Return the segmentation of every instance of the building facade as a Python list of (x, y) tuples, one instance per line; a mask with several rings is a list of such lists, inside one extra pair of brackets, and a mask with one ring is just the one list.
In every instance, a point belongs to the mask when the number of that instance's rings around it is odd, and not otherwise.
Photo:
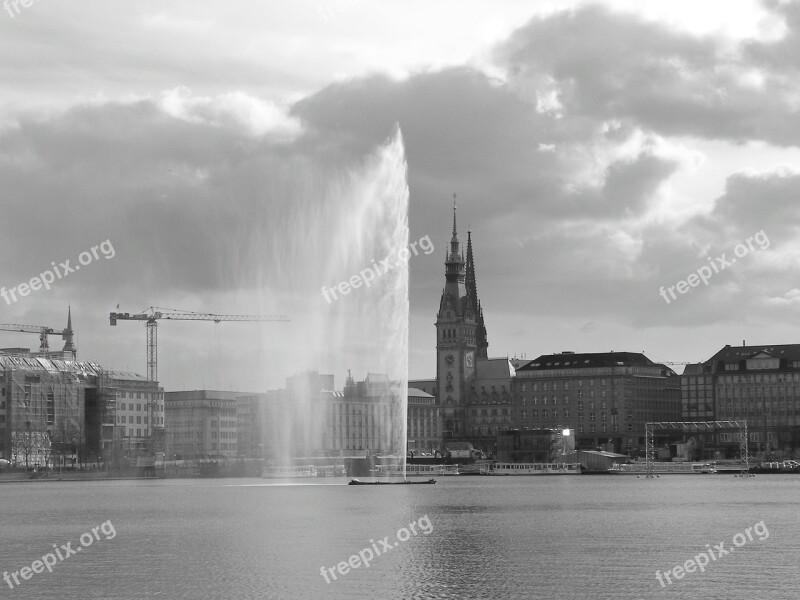
[(171, 459), (201, 459), (225, 457), (236, 457), (238, 453), (237, 443), (238, 437), (237, 400), (242, 394), (233, 392), (203, 390), (168, 392), (164, 394), (164, 409), (166, 433), (166, 458)]
[(516, 370), (508, 358), (494, 358), (492, 359), (480, 359), (476, 365), (475, 376), (469, 383), (466, 404), (467, 402), (466, 421), (468, 438), (473, 447), (487, 455), (494, 455), (496, 451), (497, 437), (499, 432), (510, 429), (513, 424), (512, 388)]
[[(750, 453), (764, 457), (800, 457), (800, 344), (757, 346), (725, 346), (705, 363), (687, 366), (682, 377), (683, 420), (728, 420), (747, 421)], [(702, 456), (709, 457), (737, 458), (739, 453), (739, 433), (733, 430), (699, 434)]]
[(438, 403), (434, 396), (417, 388), (409, 387), (408, 392), (407, 417), (407, 451), (417, 454), (424, 453), (432, 454), (441, 447), (441, 418)]
[(421, 452), (435, 451), (441, 447), (441, 417), (439, 404), (434, 396), (414, 388), (407, 388), (408, 408), (405, 432), (398, 423), (402, 409), (398, 383), (389, 379), (385, 374), (368, 373), (364, 380), (356, 381), (349, 372), (343, 390), (335, 391), (333, 375), (311, 371), (287, 378), (287, 388), (267, 392), (262, 411), (262, 433), (265, 458), (281, 464), (303, 458), (356, 457), (399, 455), (403, 452), (404, 432), (408, 448)]
[(110, 402), (116, 403), (116, 412), (113, 418), (116, 423), (114, 438), (123, 456), (130, 461), (137, 457), (165, 451), (164, 390), (159, 387), (157, 382), (151, 382), (144, 376), (136, 373), (108, 370), (103, 373)]
[(516, 370), (513, 386), (513, 405), (514, 427), (521, 429), (569, 429), (575, 432), (576, 449), (594, 449), (600, 446), (609, 451), (640, 454), (645, 450), (645, 423), (649, 421), (678, 421), (681, 416), (681, 394), (680, 377), (666, 366), (654, 363), (642, 354), (622, 352), (576, 354), (570, 351), (559, 354), (543, 355)]
[(127, 457), (134, 457), (143, 452), (152, 433), (157, 440), (163, 437), (163, 392), (155, 382), (149, 382), (141, 375), (104, 369), (94, 362), (68, 361), (21, 354), (9, 355), (0, 353), (0, 456), (16, 465), (29, 467), (61, 464), (68, 467), (83, 464), (120, 464)]
[(267, 402), (267, 394), (242, 394), (236, 398), (237, 424), (237, 448), (238, 456), (249, 458), (265, 458), (266, 454), (265, 441), (265, 410)]

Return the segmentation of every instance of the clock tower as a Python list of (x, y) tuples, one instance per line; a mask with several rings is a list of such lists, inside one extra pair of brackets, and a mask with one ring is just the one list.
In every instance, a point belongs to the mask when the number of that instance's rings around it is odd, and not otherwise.
[(445, 265), (446, 280), (436, 321), (437, 339), (437, 391), (443, 417), (443, 437), (445, 441), (449, 439), (462, 440), (467, 436), (467, 400), (471, 383), (475, 379), (477, 359), (486, 357), (486, 336), (474, 283), (474, 270), (472, 263), (471, 235), (467, 262), (461, 252), (457, 232), (455, 195), (454, 205), (453, 229), (449, 252), (446, 256)]

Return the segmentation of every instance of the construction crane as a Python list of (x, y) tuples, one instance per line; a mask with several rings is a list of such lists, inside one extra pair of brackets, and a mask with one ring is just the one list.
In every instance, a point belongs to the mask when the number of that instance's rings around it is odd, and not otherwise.
[(71, 340), (72, 332), (71, 327), (61, 330), (57, 330), (51, 327), (31, 325), (9, 324), (0, 324), (0, 330), (27, 333), (39, 334), (40, 344), (40, 352), (45, 353), (49, 352), (49, 347), (48, 336), (53, 335), (61, 335), (62, 339), (67, 340)]
[(288, 322), (290, 319), (284, 315), (223, 315), (211, 313), (183, 312), (172, 309), (150, 307), (139, 313), (110, 313), (110, 326), (116, 326), (118, 320), (146, 321), (147, 353), (147, 379), (154, 382), (158, 381), (157, 364), (157, 321), (162, 319), (167, 320), (205, 320), (217, 323), (224, 321), (246, 321), (253, 322), (276, 321)]
[[(116, 326), (118, 320), (146, 321), (147, 355), (147, 379), (152, 382), (158, 382), (157, 321), (162, 319), (169, 320), (198, 320), (213, 321), (217, 323), (224, 321), (247, 321), (251, 322), (274, 321), (289, 321), (288, 317), (281, 315), (274, 316), (264, 315), (221, 315), (213, 313), (203, 313), (187, 311), (183, 312), (172, 309), (150, 307), (139, 313), (134, 314), (126, 313), (110, 313), (110, 326)], [(149, 448), (148, 453), (152, 456), (155, 450), (155, 441), (153, 437), (154, 409), (153, 394), (148, 394), (150, 399), (147, 404), (148, 418), (147, 436), (149, 440)]]

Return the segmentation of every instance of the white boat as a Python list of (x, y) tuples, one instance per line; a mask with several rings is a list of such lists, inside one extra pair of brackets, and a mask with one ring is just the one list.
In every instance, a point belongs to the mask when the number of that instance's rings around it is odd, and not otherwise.
[[(459, 475), (459, 465), (451, 465), (411, 464), (406, 465), (405, 476), (409, 477), (422, 476), (426, 477), (437, 476)], [(373, 471), (375, 477), (396, 476), (404, 476), (402, 465), (397, 465), (391, 464), (389, 465), (376, 465)]]
[(332, 465), (328, 465), (320, 466), (316, 467), (316, 477), (343, 477), (347, 476), (346, 466), (343, 464), (336, 464)]
[(651, 462), (649, 471), (646, 462), (636, 462), (638, 463), (614, 464), (607, 472), (611, 474), (632, 475), (644, 475), (653, 474), (657, 475), (670, 474), (712, 474), (717, 472), (715, 465), (708, 463), (661, 462)]
[(262, 473), (262, 478), (308, 478), (317, 476), (317, 470), (315, 466), (311, 465), (302, 465), (298, 466), (268, 466), (263, 468)]
[(499, 476), (502, 475), (521, 476), (554, 475), (577, 475), (581, 473), (580, 463), (495, 463), (482, 469), (482, 474)]

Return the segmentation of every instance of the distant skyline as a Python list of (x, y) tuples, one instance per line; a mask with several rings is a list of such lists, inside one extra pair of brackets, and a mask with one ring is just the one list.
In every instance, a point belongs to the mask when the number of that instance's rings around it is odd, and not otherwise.
[[(490, 357), (613, 351), (643, 352), (654, 361), (705, 361), (725, 345), (800, 343), (800, 203), (800, 2), (624, 1), (593, 2), (332, 0), (139, 3), (94, 0), (73, 4), (43, 0), (17, 11), (0, 10), (3, 94), (0, 103), (0, 288), (13, 289), (70, 260), (73, 272), (10, 302), (0, 295), (0, 322), (64, 327), (71, 304), (79, 359), (146, 374), (144, 327), (132, 322), (109, 327), (110, 311), (138, 312), (152, 305), (197, 312), (288, 314), (293, 324), (169, 322), (160, 326), (159, 373), (166, 390), (213, 388), (258, 392), (283, 386), (285, 377), (310, 369), (333, 373), (340, 389), (347, 374), (335, 357), (319, 365), (292, 335), (304, 316), (278, 282), (291, 278), (291, 256), (282, 256), (273, 226), (291, 214), (286, 190), (308, 199), (309, 219), (319, 219), (313, 200), (366, 160), (400, 123), (405, 141), (410, 193), (409, 241), (427, 238), (435, 251), (410, 256), (410, 378), (433, 378), (436, 372), (434, 320), (444, 282), (444, 255), (452, 229), (452, 195), (457, 192), (460, 241), (472, 230), (477, 287), (484, 313)], [(0, 332), (0, 347), (38, 347), (37, 336)], [(339, 276), (304, 282), (325, 309), (321, 288), (344, 280)], [(356, 380), (377, 369), (368, 362), (349, 365)], [(79, 258), (105, 242), (115, 253)], [(326, 240), (312, 240), (321, 255)]]

